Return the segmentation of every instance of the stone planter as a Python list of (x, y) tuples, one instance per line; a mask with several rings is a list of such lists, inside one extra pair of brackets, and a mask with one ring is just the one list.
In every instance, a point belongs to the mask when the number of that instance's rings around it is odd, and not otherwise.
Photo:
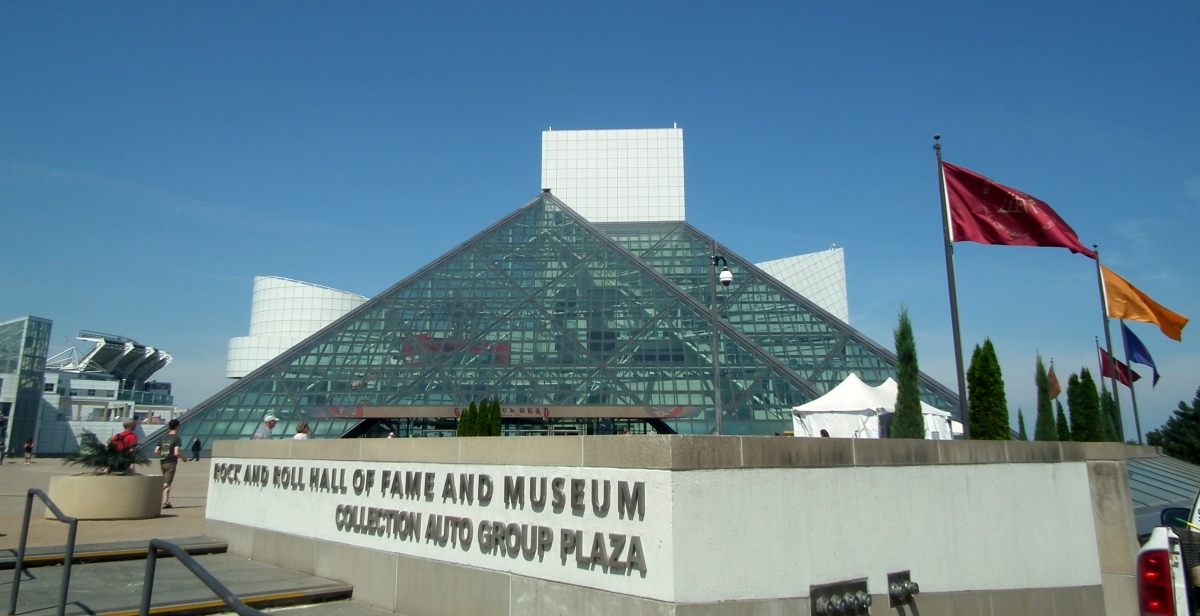
[[(163, 479), (162, 475), (75, 475), (71, 476), (55, 476), (51, 478), (48, 495), (64, 514), (83, 520), (143, 519), (156, 517), (161, 514)], [(47, 509), (46, 518), (54, 518), (54, 514)]]

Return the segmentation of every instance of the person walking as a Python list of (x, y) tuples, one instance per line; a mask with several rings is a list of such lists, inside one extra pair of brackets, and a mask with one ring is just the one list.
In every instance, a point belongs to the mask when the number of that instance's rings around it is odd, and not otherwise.
[(269, 412), (264, 418), (264, 423), (258, 426), (252, 436), (252, 440), (269, 440), (273, 439), (272, 431), (279, 419)]
[(191, 461), (199, 461), (202, 448), (202, 441), (198, 438), (194, 438), (193, 442), (191, 446), (192, 456)]
[(24, 446), (24, 465), (31, 465), (32, 456), (34, 449), (34, 443), (32, 438), (27, 440)]
[(176, 473), (178, 462), (185, 459), (180, 457), (182, 441), (178, 435), (179, 427), (179, 421), (173, 418), (168, 424), (169, 433), (162, 438), (159, 444), (155, 449), (155, 453), (160, 455), (160, 467), (163, 477), (162, 509), (168, 509), (173, 507), (170, 498), (170, 490)]
[(296, 429), (296, 433), (293, 438), (295, 440), (305, 440), (309, 439), (309, 434), (310, 430), (309, 425), (306, 421), (301, 421)]

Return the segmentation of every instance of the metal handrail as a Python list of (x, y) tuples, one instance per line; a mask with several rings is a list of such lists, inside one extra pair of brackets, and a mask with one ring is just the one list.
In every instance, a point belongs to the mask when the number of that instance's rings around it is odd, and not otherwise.
[(214, 577), (193, 557), (176, 544), (160, 539), (153, 539), (149, 541), (142, 598), (139, 612), (140, 616), (149, 616), (154, 576), (156, 567), (157, 551), (161, 549), (168, 552), (176, 558), (223, 601), (228, 607), (241, 616), (266, 616), (263, 612), (245, 605), (237, 596)]
[(14, 578), (12, 588), (8, 615), (13, 616), (16, 612), (20, 584), (23, 567), (34, 496), (38, 496), (58, 520), (69, 524), (68, 537), (64, 555), (62, 579), (57, 615), (63, 616), (65, 611), (78, 524), (78, 519), (65, 515), (41, 489), (30, 488), (28, 491), (17, 556), (14, 568)]

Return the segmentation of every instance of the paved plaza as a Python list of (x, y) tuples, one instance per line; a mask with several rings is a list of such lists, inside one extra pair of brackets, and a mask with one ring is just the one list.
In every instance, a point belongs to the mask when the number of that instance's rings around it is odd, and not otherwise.
[[(171, 497), (174, 506), (155, 519), (127, 521), (79, 521), (77, 544), (147, 541), (151, 538), (177, 539), (204, 535), (209, 459), (179, 465)], [(88, 614), (112, 610), (129, 613), (136, 611), (145, 561), (138, 560), (78, 566), (73, 572), (69, 614)], [(222, 554), (198, 557), (215, 576), (246, 600), (283, 594), (309, 597), (305, 601), (318, 599), (325, 590), (346, 585)], [(61, 459), (39, 459), (27, 467), (22, 460), (7, 458), (0, 467), (0, 553), (16, 550), (28, 488), (48, 489), (52, 476), (78, 474), (81, 468), (63, 465)], [(189, 612), (188, 604), (211, 604), (213, 595), (173, 559), (161, 559), (155, 585), (155, 601), (160, 610)], [(46, 567), (22, 585), (20, 613), (29, 616), (53, 615), (61, 567)], [(302, 606), (262, 608), (268, 611), (282, 610), (293, 616), (391, 616), (395, 614), (350, 599)], [(44, 518), (45, 507), (35, 498), (28, 546), (60, 546), (66, 541), (67, 525)], [(141, 474), (157, 474), (159, 462), (137, 468)], [(8, 582), (0, 581), (1, 596), (8, 597)], [(328, 596), (339, 596), (336, 588)]]
[[(172, 490), (171, 498), (174, 508), (163, 510), (161, 517), (152, 519), (125, 521), (79, 521), (77, 540), (78, 544), (147, 540), (154, 538), (170, 539), (205, 535), (205, 515), (209, 459), (197, 462), (180, 463)], [(61, 459), (52, 458), (36, 459), (27, 467), (21, 457), (6, 458), (0, 468), (0, 549), (14, 549), (18, 546), (27, 490), (33, 487), (48, 492), (51, 478), (57, 475), (72, 475), (82, 472), (82, 467), (64, 465)], [(59, 546), (66, 542), (67, 525), (44, 518), (45, 508), (35, 497), (28, 542), (29, 546)], [(140, 474), (159, 474), (157, 459), (137, 469)]]

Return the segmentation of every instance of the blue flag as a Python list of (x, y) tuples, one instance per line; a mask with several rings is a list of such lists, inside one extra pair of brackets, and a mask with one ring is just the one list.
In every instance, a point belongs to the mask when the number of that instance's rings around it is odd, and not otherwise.
[(1156, 385), (1160, 377), (1153, 360), (1145, 346), (1122, 321), (1121, 326), (1125, 349), (1129, 362), (1134, 363), (1139, 363), (1151, 367), (1153, 372), (1153, 385)]

